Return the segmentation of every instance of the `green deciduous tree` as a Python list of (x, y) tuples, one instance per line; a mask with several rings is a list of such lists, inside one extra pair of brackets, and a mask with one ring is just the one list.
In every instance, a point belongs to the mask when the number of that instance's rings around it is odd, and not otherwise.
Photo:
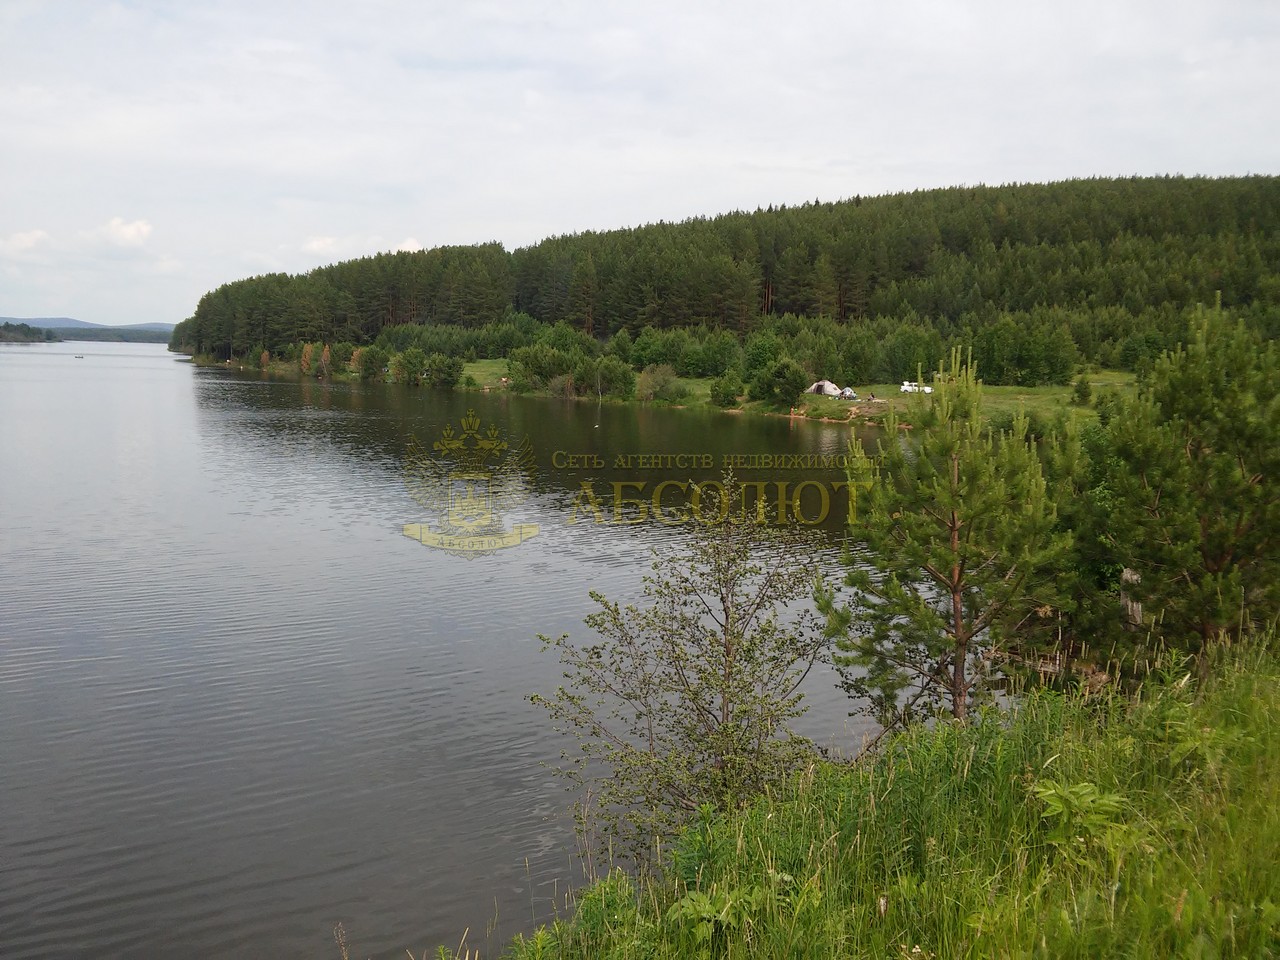
[(627, 363), (615, 356), (611, 355), (593, 358), (583, 358), (575, 370), (574, 376), (577, 388), (583, 395), (609, 396), (620, 399), (629, 399), (635, 394), (637, 378), (635, 372)]
[(427, 364), (427, 355), (419, 348), (414, 346), (392, 356), (390, 363), (390, 370), (393, 382), (416, 386), (421, 383)]
[(710, 386), (709, 396), (712, 402), (718, 406), (727, 408), (737, 406), (743, 390), (743, 385), (741, 379), (736, 372), (731, 370), (714, 380)]
[(387, 352), (377, 345), (364, 348), (360, 351), (359, 362), (359, 369), (361, 380), (371, 380), (382, 381), (384, 377), (384, 372), (389, 360)]
[(453, 390), (461, 380), (464, 363), (460, 357), (450, 357), (440, 353), (433, 353), (426, 358), (423, 375), (423, 380), (428, 385), (436, 388)]
[(670, 365), (666, 364), (651, 364), (644, 369), (636, 379), (635, 394), (638, 399), (646, 401), (654, 400), (676, 402), (687, 396), (687, 388), (683, 385)]
[(810, 378), (808, 373), (795, 361), (789, 357), (784, 357), (760, 371), (750, 384), (749, 399), (761, 401), (778, 406), (790, 406), (809, 385)]
[(745, 510), (742, 488), (729, 476), (724, 483), (701, 484), (694, 495), (698, 515), (711, 522), (697, 523), (685, 548), (654, 560), (641, 605), (622, 605), (592, 592), (599, 609), (585, 620), (597, 638), (585, 644), (541, 637), (563, 662), (566, 684), (550, 696), (530, 698), (546, 708), (556, 726), (579, 741), (561, 772), (576, 779), (594, 778), (604, 828), (644, 849), (703, 804), (733, 808), (813, 755), (812, 745), (787, 726), (805, 711), (798, 685), (827, 647), (817, 617), (785, 609), (812, 594), (813, 578), (807, 551), (794, 541), (793, 531), (766, 525), (755, 504)]
[(885, 723), (908, 716), (919, 707), (945, 706), (955, 718), (964, 719), (974, 694), (1008, 638), (1006, 627), (1043, 600), (1037, 592), (1049, 589), (1050, 567), (1066, 553), (1070, 535), (1054, 528), (1054, 509), (1036, 451), (1028, 440), (1026, 418), (1016, 417), (1011, 430), (998, 436), (982, 423), (981, 387), (972, 364), (962, 364), (955, 350), (939, 373), (933, 394), (914, 397), (911, 428), (903, 433), (893, 412), (874, 458), (855, 438), (849, 478), (859, 492), (856, 520), (850, 533), (863, 549), (852, 555), (846, 582), (852, 589), (852, 603), (842, 607), (833, 593), (822, 594), (819, 604), (839, 642), (848, 690), (869, 699)]

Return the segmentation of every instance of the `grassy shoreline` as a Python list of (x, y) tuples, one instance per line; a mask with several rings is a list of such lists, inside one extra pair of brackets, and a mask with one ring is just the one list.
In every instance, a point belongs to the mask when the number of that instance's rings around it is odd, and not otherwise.
[[(909, 409), (910, 395), (902, 394), (898, 383), (853, 385), (861, 399), (857, 402), (824, 396), (802, 395), (788, 412), (757, 401), (745, 401), (737, 407), (721, 408), (710, 403), (711, 378), (678, 378), (687, 397), (675, 403), (604, 398), (612, 403), (668, 406), (676, 408), (703, 407), (734, 413), (773, 416), (787, 416), (834, 423), (881, 423), (891, 409), (903, 417)], [(1072, 404), (1072, 385), (1029, 387), (984, 385), (984, 404), (990, 418), (999, 423), (1021, 411), (1048, 424), (1061, 416), (1082, 421), (1095, 417), (1094, 407)], [(474, 380), (475, 386), (460, 386), (456, 389), (489, 392), (506, 391), (507, 363), (506, 359), (484, 359), (464, 363), (462, 381)], [(260, 372), (276, 377), (300, 379), (303, 375), (296, 361), (271, 361), (266, 368), (240, 360), (220, 361), (206, 355), (189, 358), (195, 365), (250, 372)], [(1133, 374), (1122, 371), (1099, 370), (1084, 374), (1096, 398), (1100, 391), (1132, 392), (1137, 382)], [(361, 382), (358, 375), (335, 364), (325, 380), (347, 383)], [(579, 398), (596, 402), (594, 396)], [(544, 392), (529, 395), (552, 396)]]
[(1280, 952), (1280, 739), (1280, 661), (1272, 635), (1267, 643), (1223, 653), (1205, 679), (1196, 681), (1188, 664), (1168, 658), (1136, 693), (1038, 690), (1005, 712), (989, 711), (970, 723), (913, 727), (855, 766), (822, 762), (745, 809), (721, 816), (707, 810), (674, 842), (662, 874), (639, 881), (616, 871), (578, 893), (572, 915), (514, 940), (502, 955), (517, 960), (555, 957), (563, 960), (818, 957), (917, 958), (1054, 957), (1264, 957)]

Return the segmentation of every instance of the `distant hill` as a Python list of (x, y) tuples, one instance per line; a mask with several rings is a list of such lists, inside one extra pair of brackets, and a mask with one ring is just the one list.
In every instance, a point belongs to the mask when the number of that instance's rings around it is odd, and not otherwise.
[(174, 328), (173, 324), (153, 322), (127, 325), (109, 325), (94, 323), (66, 317), (44, 318), (14, 318), (0, 317), (0, 323), (24, 324), (32, 328), (53, 331), (60, 339), (87, 341), (168, 342)]
[(800, 364), (808, 379), (861, 384), (915, 380), (919, 370), (934, 371), (953, 349), (972, 353), (986, 383), (1025, 386), (1069, 382), (1080, 363), (1136, 371), (1148, 369), (1163, 352), (1185, 341), (1199, 305), (1217, 303), (1267, 338), (1280, 340), (1280, 175), (1225, 178), (1167, 177), (1075, 180), (1049, 184), (958, 187), (781, 207), (553, 237), (509, 252), (499, 243), (386, 253), (324, 266), (302, 275), (270, 274), (230, 282), (201, 297), (191, 318), (177, 325), (170, 344), (177, 350), (219, 358), (297, 355), (300, 342), (375, 344), (393, 354), (411, 347), (455, 357), (515, 358), (523, 384), (562, 378), (578, 387), (593, 379), (578, 361), (606, 349), (636, 369), (668, 363), (681, 376), (718, 376), (735, 367), (754, 378), (784, 356)]
[(65, 330), (95, 329), (113, 331), (133, 330), (156, 331), (170, 333), (174, 328), (175, 324), (153, 322), (125, 325), (106, 325), (65, 317), (43, 318), (26, 318), (0, 317), (0, 322), (23, 323), (35, 328)]

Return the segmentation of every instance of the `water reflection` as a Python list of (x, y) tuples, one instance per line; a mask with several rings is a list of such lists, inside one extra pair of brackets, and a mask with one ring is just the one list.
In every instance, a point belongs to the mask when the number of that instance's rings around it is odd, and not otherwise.
[[(362, 956), (394, 956), (457, 940), (465, 926), (482, 931), (496, 911), (495, 942), (549, 911), (551, 895), (574, 876), (570, 829), (560, 815), (568, 799), (541, 765), (562, 747), (524, 697), (555, 686), (560, 672), (537, 648), (536, 633), (581, 632), (591, 587), (622, 600), (636, 597), (647, 558), (688, 534), (677, 525), (568, 522), (583, 481), (605, 486), (635, 476), (614, 466), (618, 456), (681, 451), (712, 454), (844, 452), (849, 428), (720, 414), (268, 379), (189, 367), (146, 345), (60, 344), (21, 353), (0, 351), (0, 509), (6, 538), (0, 596), (0, 740), (0, 922), (7, 958), (93, 951), (109, 956), (332, 955), (331, 928), (342, 919)], [(413, 437), (428, 444), (469, 411), (530, 444), (529, 495), (505, 520), (538, 525), (537, 538), (466, 561), (403, 536), (403, 526), (425, 518), (405, 483), (404, 461)], [(852, 741), (844, 698), (826, 682), (814, 684), (806, 733)], [(556, 468), (557, 450), (597, 456), (604, 467)], [(840, 524), (817, 527), (818, 547), (834, 562)], [(645, 470), (646, 480), (688, 480), (688, 471)], [(839, 470), (803, 475), (839, 480)]]

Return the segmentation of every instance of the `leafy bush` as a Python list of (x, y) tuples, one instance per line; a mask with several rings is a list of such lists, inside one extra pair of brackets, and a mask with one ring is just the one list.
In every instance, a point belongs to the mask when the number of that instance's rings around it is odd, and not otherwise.
[(594, 356), (599, 350), (598, 344), (592, 337), (562, 321), (545, 327), (537, 335), (537, 342), (572, 357), (581, 356)]
[(419, 347), (411, 347), (392, 357), (390, 364), (390, 370), (393, 382), (415, 386), (421, 384), (427, 365), (427, 357)]
[(546, 388), (552, 379), (572, 372), (582, 354), (563, 351), (542, 341), (529, 346), (514, 349), (508, 358), (509, 376), (513, 383), (513, 389), (533, 390)]
[(1089, 406), (1092, 398), (1092, 390), (1091, 385), (1086, 375), (1081, 374), (1074, 384), (1071, 402), (1075, 405), (1082, 406)]
[(645, 863), (671, 829), (704, 803), (719, 811), (733, 810), (816, 757), (812, 744), (789, 727), (804, 711), (799, 683), (826, 654), (827, 640), (815, 614), (789, 608), (812, 593), (816, 570), (793, 525), (768, 526), (768, 507), (748, 511), (745, 489), (727, 475), (723, 481), (697, 486), (688, 509), (699, 518), (685, 548), (656, 556), (645, 582), (643, 604), (622, 606), (593, 591), (599, 609), (584, 620), (595, 638), (584, 643), (541, 637), (545, 648), (558, 653), (566, 683), (550, 695), (529, 698), (546, 709), (555, 727), (578, 738), (577, 751), (566, 751), (560, 773), (572, 778), (593, 777), (595, 805), (586, 814)]
[(460, 358), (446, 356), (437, 352), (426, 358), (424, 374), (425, 382), (432, 387), (452, 390), (457, 386), (462, 374), (463, 362)]
[(784, 357), (764, 369), (751, 381), (748, 398), (778, 406), (791, 406), (809, 384), (809, 375), (797, 362), (788, 357)]
[(688, 390), (679, 380), (673, 368), (667, 364), (651, 364), (644, 369), (636, 380), (635, 393), (638, 399), (646, 401), (656, 400), (670, 402), (675, 402), (688, 396)]
[(710, 399), (716, 405), (727, 408), (737, 406), (743, 389), (742, 381), (735, 372), (731, 371), (725, 373), (712, 382), (710, 389)]
[(596, 358), (584, 358), (575, 369), (574, 378), (578, 391), (585, 396), (596, 395), (608, 396), (627, 400), (635, 393), (636, 383), (636, 374), (627, 363), (615, 356), (603, 356)]
[(659, 365), (669, 365), (674, 369), (680, 362), (693, 341), (688, 331), (681, 328), (662, 331), (652, 327), (644, 327), (636, 337), (631, 347), (630, 360), (633, 366), (644, 367)]
[(375, 345), (361, 349), (359, 359), (359, 368), (360, 378), (365, 381), (376, 380), (384, 380), (384, 372), (388, 364), (389, 358), (387, 351)]
[(756, 332), (747, 337), (744, 352), (745, 371), (748, 378), (754, 378), (757, 374), (776, 363), (783, 356), (783, 346), (780, 338), (771, 331)]

